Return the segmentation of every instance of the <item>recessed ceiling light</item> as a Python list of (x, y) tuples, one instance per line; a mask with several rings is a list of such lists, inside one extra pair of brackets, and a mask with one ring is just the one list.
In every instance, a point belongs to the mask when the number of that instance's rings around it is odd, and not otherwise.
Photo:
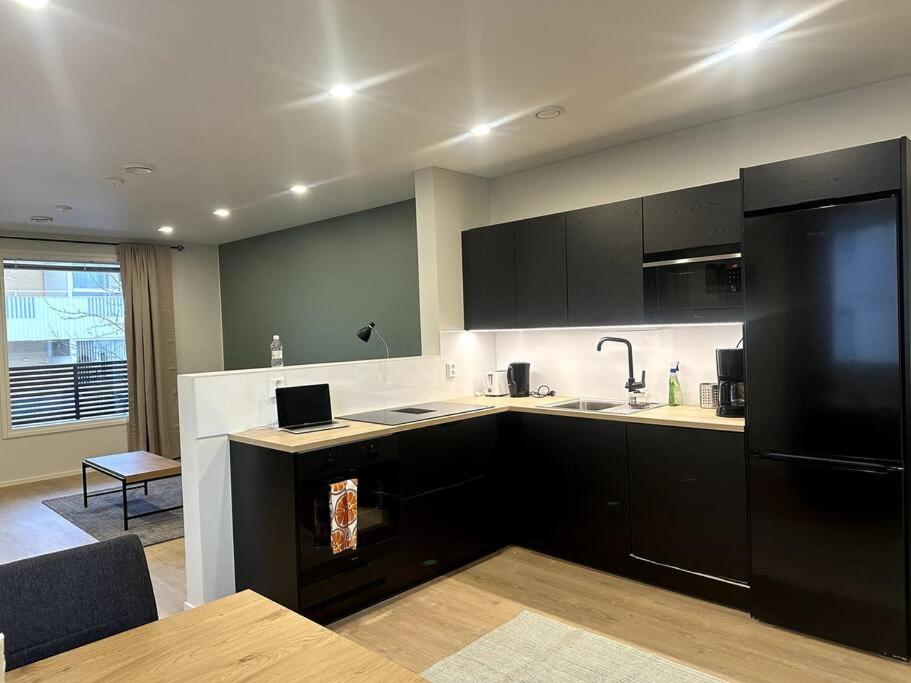
[(173, 233), (174, 229), (172, 226), (168, 226), (166, 225), (159, 228), (158, 227), (158, 231), (163, 233), (165, 234), (169, 234)]
[(21, 5), (35, 10), (42, 9), (47, 6), (49, 0), (16, 0)]
[(299, 194), (305, 194), (308, 190), (308, 186), (300, 184), (295, 184), (289, 188), (292, 193)]
[(50, 216), (35, 215), (30, 217), (30, 222), (38, 224), (49, 224), (54, 222), (54, 218)]
[(346, 84), (339, 84), (330, 88), (328, 92), (333, 97), (339, 99), (344, 99), (350, 97), (354, 92), (354, 88)]
[(479, 137), (485, 136), (490, 133), (491, 129), (490, 125), (484, 124), (480, 124), (470, 129), (469, 133), (474, 136)]
[(136, 175), (150, 175), (154, 169), (150, 164), (129, 163), (127, 164), (123, 164), (122, 168), (125, 173)]
[(731, 54), (738, 54), (748, 52), (754, 50), (762, 43), (765, 38), (765, 35), (753, 33), (743, 36), (732, 43), (728, 49)]
[(538, 109), (535, 113), (535, 117), (540, 120), (545, 120), (558, 117), (565, 112), (565, 108), (558, 105), (549, 105)]
[(213, 211), (213, 213), (216, 216), (222, 218), (226, 218), (230, 216), (230, 210), (223, 208), (219, 208)]

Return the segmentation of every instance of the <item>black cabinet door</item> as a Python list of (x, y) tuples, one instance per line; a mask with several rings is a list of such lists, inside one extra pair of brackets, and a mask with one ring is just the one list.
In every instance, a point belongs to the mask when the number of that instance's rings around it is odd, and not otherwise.
[(523, 449), (516, 462), (522, 487), (519, 493), (522, 504), (522, 544), (533, 549), (573, 561), (601, 568), (610, 568), (617, 558), (628, 554), (628, 516), (625, 424), (576, 418), (524, 415), (523, 420)]
[(899, 189), (902, 183), (901, 174), (902, 140), (896, 139), (742, 169), (744, 208), (747, 212), (876, 193)]
[(497, 443), (497, 416), (473, 417), (432, 427), (425, 427), (402, 432), (398, 435), (399, 457), (399, 493), (402, 498), (408, 498), (453, 485), (487, 474)]
[(516, 450), (514, 461), (514, 476), (519, 485), (518, 496), (520, 501), (517, 534), (520, 544), (534, 550), (559, 557), (565, 557), (569, 542), (570, 526), (573, 518), (568, 502), (572, 496), (570, 488), (570, 468), (565, 456), (566, 442), (571, 436), (567, 418), (523, 414), (521, 422), (521, 447)]
[(643, 249), (646, 254), (651, 254), (740, 243), (742, 232), (742, 214), (740, 180), (731, 180), (645, 197), (643, 201)]
[(565, 214), (561, 213), (519, 221), (515, 222), (517, 319), (519, 327), (559, 326), (567, 323), (567, 274)]
[(569, 325), (589, 325), (639, 323), (643, 321), (642, 218), (642, 199), (633, 199), (615, 203), (567, 212), (566, 217), (566, 241), (568, 320)]
[(465, 329), (500, 329), (516, 327), (516, 273), (515, 228), (513, 223), (474, 229), (462, 232), (463, 286)]
[(631, 533), (631, 547), (634, 555), (653, 561), (691, 571), (743, 582), (748, 582), (748, 547), (745, 450), (742, 433), (630, 424), (628, 430)]
[(563, 427), (565, 432), (566, 454), (570, 467), (571, 506), (570, 543), (566, 555), (569, 560), (608, 570), (629, 553), (628, 497), (626, 424), (618, 422), (565, 418), (568, 422)]
[(762, 620), (887, 655), (907, 657), (907, 604), (903, 485), (903, 472), (874, 469), (863, 465), (827, 464), (809, 459), (750, 455), (751, 560), (752, 564), (751, 599), (753, 615)]

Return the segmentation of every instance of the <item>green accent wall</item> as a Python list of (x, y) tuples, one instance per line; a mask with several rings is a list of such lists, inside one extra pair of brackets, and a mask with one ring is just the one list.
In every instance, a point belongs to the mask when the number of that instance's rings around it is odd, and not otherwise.
[(373, 320), (386, 339), (393, 357), (421, 355), (415, 201), (410, 200), (220, 245), (219, 251), (225, 370), (266, 367), (270, 364), (269, 347), (273, 333), (281, 335), (285, 366), (386, 357), (383, 345), (375, 336), (366, 344), (354, 335), (356, 330)]

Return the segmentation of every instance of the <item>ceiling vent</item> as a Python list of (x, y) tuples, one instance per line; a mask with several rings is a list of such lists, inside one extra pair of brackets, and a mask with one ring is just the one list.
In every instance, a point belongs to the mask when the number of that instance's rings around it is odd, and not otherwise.
[(151, 165), (136, 163), (127, 163), (122, 166), (123, 171), (128, 174), (142, 176), (153, 174), (154, 169)]
[(549, 106), (542, 107), (535, 112), (535, 117), (540, 120), (546, 120), (556, 118), (562, 115), (565, 111), (564, 107), (557, 105), (547, 105)]

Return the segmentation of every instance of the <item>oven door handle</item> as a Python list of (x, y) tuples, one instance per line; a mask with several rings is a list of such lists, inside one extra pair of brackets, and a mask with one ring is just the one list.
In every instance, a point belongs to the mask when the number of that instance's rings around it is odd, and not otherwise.
[(657, 261), (643, 262), (643, 268), (652, 268), (657, 267), (698, 263), (730, 260), (742, 258), (742, 253), (739, 252), (717, 255), (676, 259)]

